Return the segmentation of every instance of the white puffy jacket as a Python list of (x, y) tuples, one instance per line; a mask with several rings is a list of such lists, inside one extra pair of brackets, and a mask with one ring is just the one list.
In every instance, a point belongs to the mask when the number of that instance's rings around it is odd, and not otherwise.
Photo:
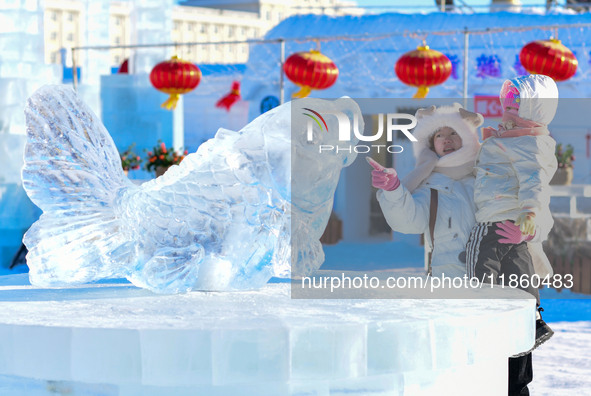
[(522, 136), (509, 138), (489, 138), (483, 142), (479, 157), (476, 162), (477, 175), (475, 187), (476, 218), (478, 222), (513, 220), (524, 210), (536, 213), (536, 224), (541, 227), (543, 234), (547, 235), (553, 224), (552, 217), (549, 210), (549, 182), (557, 168), (557, 163), (555, 155), (555, 141), (549, 136)]
[[(528, 246), (533, 259), (536, 273), (542, 276), (552, 273), (552, 269), (542, 249), (541, 242), (545, 240), (553, 225), (553, 219), (549, 210), (550, 194), (549, 182), (557, 168), (554, 139), (548, 135), (529, 136), (529, 135), (513, 137), (489, 137), (482, 143), (475, 167), (476, 171), (475, 193), (474, 200), (477, 208), (476, 215), (477, 222), (494, 222), (506, 220), (515, 220), (522, 211), (535, 212), (536, 236)], [(556, 112), (558, 93), (555, 83), (551, 78), (541, 75), (531, 75), (511, 80), (519, 91), (520, 99), (519, 117), (546, 125), (552, 120)]]
[(394, 230), (402, 233), (413, 234), (425, 233), (425, 243), (430, 245), (429, 227), (430, 193), (431, 188), (438, 190), (438, 208), (434, 234), (435, 246), (432, 257), (432, 266), (433, 276), (438, 276), (463, 277), (467, 271), (465, 265), (458, 257), (460, 252), (464, 251), (470, 233), (475, 223), (473, 193), (474, 176), (467, 176), (460, 180), (455, 180), (443, 174), (434, 172), (427, 179), (412, 195), (403, 185), (392, 191), (378, 190), (377, 197), (387, 222)]
[[(451, 106), (433, 107), (417, 111), (418, 123), (412, 134), (418, 139), (413, 148), (417, 167), (405, 179), (400, 187), (393, 191), (378, 190), (377, 198), (385, 218), (390, 226), (395, 231), (408, 234), (425, 234), (426, 252), (431, 249), (431, 239), (429, 234), (430, 188), (438, 190), (438, 207), (434, 235), (434, 250), (432, 256), (432, 275), (437, 276), (463, 277), (466, 273), (466, 266), (459, 258), (460, 253), (464, 252), (469, 235), (475, 223), (473, 191), (474, 183), (473, 164), (480, 147), (476, 130), (483, 122), (482, 115), (465, 111), (458, 103)], [(456, 131), (462, 139), (462, 146), (459, 150), (439, 158), (429, 147), (429, 137), (440, 127), (449, 127)], [(414, 191), (411, 186), (418, 186)]]

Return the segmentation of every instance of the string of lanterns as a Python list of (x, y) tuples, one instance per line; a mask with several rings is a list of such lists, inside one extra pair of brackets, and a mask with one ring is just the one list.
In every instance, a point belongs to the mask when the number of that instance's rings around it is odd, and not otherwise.
[[(443, 84), (451, 76), (452, 64), (449, 58), (441, 52), (431, 49), (424, 42), (421, 46), (402, 55), (396, 62), (394, 69), (396, 75), (402, 83), (418, 88), (413, 98), (425, 98), (432, 86)], [(283, 71), (289, 80), (300, 88), (293, 94), (294, 98), (305, 98), (314, 90), (321, 90), (329, 88), (335, 84), (339, 75), (339, 69), (331, 59), (322, 53), (319, 48), (315, 50), (296, 52), (288, 57), (283, 66)], [(578, 62), (572, 51), (555, 38), (547, 40), (539, 40), (528, 43), (520, 50), (519, 59), (526, 71), (532, 74), (544, 74), (558, 81), (568, 80), (576, 73)], [(196, 65), (173, 56), (170, 60), (160, 63), (154, 67), (150, 74), (150, 81), (155, 88), (171, 96), (161, 106), (170, 110), (175, 108), (180, 95), (188, 93), (197, 87), (201, 79), (201, 71)], [(222, 98), (216, 105), (225, 108), (229, 111), (230, 107), (240, 99), (239, 82), (234, 82), (230, 94)]]
[[(441, 52), (431, 49), (424, 43), (416, 49), (403, 54), (397, 61), (394, 68), (396, 75), (400, 81), (407, 85), (417, 87), (417, 91), (413, 97), (418, 99), (426, 97), (430, 87), (444, 83), (450, 77), (452, 70), (452, 64), (449, 58)], [(574, 54), (557, 39), (535, 41), (527, 44), (520, 51), (520, 60), (524, 68), (531, 74), (542, 74), (547, 75), (557, 81), (564, 81), (572, 77), (576, 72), (578, 62)], [(286, 76), (295, 84), (300, 87), (299, 91), (291, 96), (297, 98), (307, 97), (313, 89), (326, 89), (333, 85), (338, 77), (338, 68), (332, 60), (317, 50), (312, 50), (308, 52), (298, 52), (288, 57), (284, 65)]]

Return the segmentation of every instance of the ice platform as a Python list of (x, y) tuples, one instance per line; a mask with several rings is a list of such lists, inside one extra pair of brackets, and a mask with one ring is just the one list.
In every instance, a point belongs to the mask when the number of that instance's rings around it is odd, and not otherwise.
[(507, 394), (507, 357), (532, 347), (534, 336), (535, 301), (519, 290), (494, 290), (496, 299), (355, 299), (290, 299), (290, 283), (269, 284), (261, 290), (238, 292), (194, 292), (178, 295), (157, 295), (120, 281), (62, 289), (41, 289), (29, 285), (26, 275), (0, 277), (0, 394), (13, 396), (60, 395), (143, 395), (242, 395), (271, 396), (288, 395), (473, 395), (476, 386), (480, 395)]

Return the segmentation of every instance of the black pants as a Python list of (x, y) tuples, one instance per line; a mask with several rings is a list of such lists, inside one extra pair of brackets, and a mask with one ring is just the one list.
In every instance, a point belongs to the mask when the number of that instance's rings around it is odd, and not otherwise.
[[(495, 223), (478, 223), (472, 230), (467, 246), (467, 272), (469, 277), (477, 277), (480, 281), (484, 278), (486, 282), (497, 284), (504, 278), (504, 284), (508, 287), (511, 274), (519, 276), (525, 274), (531, 276), (534, 272), (532, 259), (525, 242), (518, 244), (505, 244), (497, 242), (501, 237), (494, 231), (498, 229)], [(516, 358), (509, 358), (508, 396), (529, 396), (528, 384), (533, 380), (532, 353)], [(529, 287), (521, 289), (533, 295), (539, 304), (539, 294), (538, 289), (531, 286), (531, 282), (527, 282)]]
[[(532, 276), (534, 272), (532, 258), (528, 250), (527, 243), (523, 242), (519, 244), (506, 244), (497, 242), (503, 237), (496, 234), (497, 223), (478, 223), (472, 230), (467, 246), (467, 273), (469, 277), (475, 277), (488, 283), (499, 284), (503, 282), (507, 288), (510, 284), (511, 275), (518, 277), (522, 275)], [(521, 282), (516, 281), (517, 287), (533, 295), (539, 305), (539, 290), (532, 286), (531, 279), (527, 279), (526, 288), (521, 288)]]
[(529, 396), (529, 391), (527, 386), (533, 379), (532, 353), (530, 352), (529, 354), (515, 358), (509, 358), (509, 375), (508, 396)]

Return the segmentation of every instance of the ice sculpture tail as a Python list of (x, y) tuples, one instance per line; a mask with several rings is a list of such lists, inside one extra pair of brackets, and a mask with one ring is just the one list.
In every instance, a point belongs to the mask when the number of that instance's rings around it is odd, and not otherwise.
[(123, 174), (118, 152), (114, 143), (99, 119), (75, 94), (70, 87), (63, 86), (43, 86), (28, 101), (25, 111), (27, 127), (27, 143), (25, 149), (25, 163), (22, 173), (23, 185), (31, 200), (44, 211), (41, 217), (29, 230), (23, 239), (29, 250), (27, 258), (32, 283), (44, 286), (58, 286), (66, 284), (90, 282), (105, 277), (105, 273), (111, 276), (125, 276), (125, 263), (131, 259), (132, 246), (126, 239), (118, 218), (116, 200), (128, 190), (136, 188)]

